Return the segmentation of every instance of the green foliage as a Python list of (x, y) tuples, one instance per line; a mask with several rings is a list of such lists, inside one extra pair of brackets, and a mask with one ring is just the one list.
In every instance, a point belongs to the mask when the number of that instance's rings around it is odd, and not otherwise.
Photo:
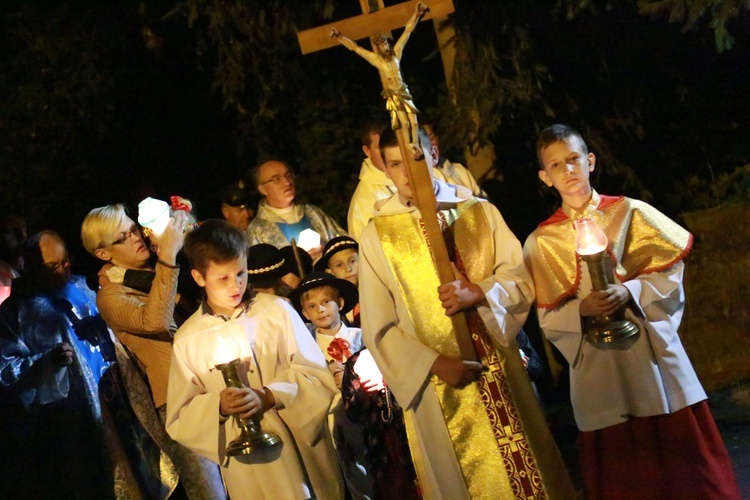
[(731, 48), (734, 43), (734, 39), (730, 34), (727, 28), (727, 24), (739, 16), (740, 11), (750, 9), (750, 1), (742, 0), (638, 0), (639, 10), (645, 15), (657, 17), (667, 17), (669, 22), (682, 25), (683, 31), (693, 30), (707, 20), (707, 24), (714, 32), (715, 43), (717, 51), (722, 52)]
[[(750, 9), (750, 0), (636, 0), (636, 4), (641, 14), (653, 18), (666, 18), (671, 23), (680, 25), (683, 32), (707, 27), (713, 30), (715, 47), (719, 53), (731, 49), (735, 41), (726, 26), (740, 16), (741, 11)], [(568, 18), (572, 19), (584, 11), (595, 12), (632, 5), (633, 1), (623, 0), (557, 0), (557, 8), (565, 11)]]
[(453, 93), (441, 101), (438, 113), (447, 147), (460, 147), (474, 150), (488, 144), (502, 126), (508, 128), (526, 124), (527, 117), (552, 117), (553, 112), (542, 97), (543, 85), (551, 79), (548, 68), (535, 57), (534, 45), (529, 32), (528, 2), (521, 2), (512, 4), (483, 2), (479, 4), (458, 5), (454, 20), (456, 35), (456, 60), (451, 84)]
[(696, 175), (692, 175), (677, 182), (673, 191), (667, 195), (671, 205), (682, 207), (683, 211), (691, 211), (712, 208), (720, 205), (738, 202), (750, 203), (750, 165), (743, 165), (728, 173), (723, 173), (713, 182), (709, 179)]

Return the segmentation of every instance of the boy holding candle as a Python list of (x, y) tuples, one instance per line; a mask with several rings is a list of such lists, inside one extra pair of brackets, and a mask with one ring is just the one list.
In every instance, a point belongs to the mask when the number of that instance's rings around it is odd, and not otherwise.
[[(595, 169), (595, 155), (589, 151), (580, 134), (568, 126), (556, 124), (542, 131), (537, 141), (540, 180), (560, 193), (563, 206), (531, 234), (524, 245), (525, 260), (534, 280), (539, 321), (547, 338), (557, 347), (570, 363), (571, 400), (580, 434), (581, 469), (588, 497), (592, 498), (739, 498), (731, 463), (707, 405), (704, 392), (677, 334), (684, 308), (683, 259), (692, 246), (692, 236), (654, 208), (638, 200), (600, 195), (590, 187), (589, 174)], [(604, 291), (593, 291), (587, 263), (576, 252), (573, 222), (586, 216), (596, 221), (607, 237), (607, 274), (616, 278)], [(641, 332), (625, 339), (603, 344), (584, 342), (583, 331), (593, 318), (610, 315), (625, 306), (627, 318), (638, 325)]]
[[(319, 350), (302, 322), (285, 300), (261, 293), (246, 301), (247, 275), (246, 242), (242, 232), (225, 221), (208, 220), (187, 236), (184, 247), (196, 282), (205, 289), (206, 298), (200, 308), (175, 334), (167, 404), (167, 429), (172, 437), (197, 453), (223, 465), (222, 473), (230, 498), (343, 498), (343, 490), (326, 424), (326, 416), (335, 388), (334, 381)], [(228, 460), (224, 448), (240, 433), (234, 415), (247, 418), (258, 414), (264, 431), (273, 432), (281, 438), (282, 443), (267, 449), (259, 449), (236, 460)], [(241, 388), (227, 388), (221, 372), (215, 369), (218, 360), (215, 356), (217, 330), (232, 337), (239, 347)]]

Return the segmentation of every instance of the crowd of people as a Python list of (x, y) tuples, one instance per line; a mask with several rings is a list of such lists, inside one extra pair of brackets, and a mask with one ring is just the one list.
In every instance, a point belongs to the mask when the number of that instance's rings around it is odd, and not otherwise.
[[(121, 203), (91, 209), (80, 225), (84, 249), (101, 262), (96, 291), (88, 287), (84, 277), (73, 275), (65, 241), (49, 229), (29, 236), (17, 217), (3, 220), (0, 261), (0, 412), (3, 498), (281, 498), (288, 499), (465, 498), (740, 498), (730, 460), (707, 405), (705, 394), (677, 334), (685, 303), (681, 276), (693, 236), (655, 209), (641, 201), (596, 193), (588, 180), (597, 163), (580, 133), (565, 125), (550, 125), (537, 138), (538, 178), (560, 194), (561, 207), (521, 244), (467, 169), (442, 157), (434, 127), (420, 128), (413, 147), (430, 174), (440, 227), (456, 280), (441, 284), (432, 262), (431, 249), (397, 138), (388, 117), (377, 117), (362, 126), (363, 162), (347, 216), (348, 232), (318, 206), (296, 202), (295, 172), (279, 158), (262, 162), (220, 194), (222, 219), (208, 219), (192, 227), (187, 207), (175, 207), (163, 231), (142, 227)], [(534, 385), (546, 368), (522, 328), (533, 305), (544, 336), (569, 363), (572, 408), (579, 431), (581, 485), (572, 481), (550, 431)], [(607, 287), (598, 289), (577, 246), (573, 221), (592, 219), (605, 234)], [(591, 324), (621, 310), (638, 330), (626, 339), (600, 343), (586, 339)], [(475, 357), (461, 356), (453, 321), (464, 316)], [(307, 249), (299, 245), (301, 233), (312, 229), (321, 239)]]

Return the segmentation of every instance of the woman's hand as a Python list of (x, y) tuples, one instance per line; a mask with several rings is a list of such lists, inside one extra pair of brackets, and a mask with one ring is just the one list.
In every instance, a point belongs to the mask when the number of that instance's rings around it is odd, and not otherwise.
[(187, 224), (187, 216), (184, 211), (178, 210), (170, 220), (162, 234), (157, 237), (152, 233), (150, 238), (156, 245), (156, 252), (159, 259), (165, 263), (171, 265), (175, 265), (177, 254), (183, 246)]

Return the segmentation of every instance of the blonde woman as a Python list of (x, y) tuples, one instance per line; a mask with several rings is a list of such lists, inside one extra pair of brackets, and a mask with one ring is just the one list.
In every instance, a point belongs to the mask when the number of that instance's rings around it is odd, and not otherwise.
[[(174, 463), (184, 488), (190, 498), (225, 498), (224, 487), (216, 465), (196, 455), (164, 435), (167, 388), (172, 348), (172, 337), (177, 328), (173, 318), (176, 299), (179, 267), (176, 263), (176, 256), (182, 247), (187, 220), (184, 212), (177, 211), (161, 235), (151, 235), (152, 252), (139, 227), (127, 214), (123, 205), (117, 204), (92, 209), (84, 220), (81, 229), (82, 242), (87, 251), (106, 263), (99, 273), (100, 290), (97, 295), (97, 305), (101, 315), (118, 339), (129, 351), (147, 377), (154, 406), (158, 413), (163, 447)], [(125, 271), (141, 271), (137, 284), (124, 283)]]

